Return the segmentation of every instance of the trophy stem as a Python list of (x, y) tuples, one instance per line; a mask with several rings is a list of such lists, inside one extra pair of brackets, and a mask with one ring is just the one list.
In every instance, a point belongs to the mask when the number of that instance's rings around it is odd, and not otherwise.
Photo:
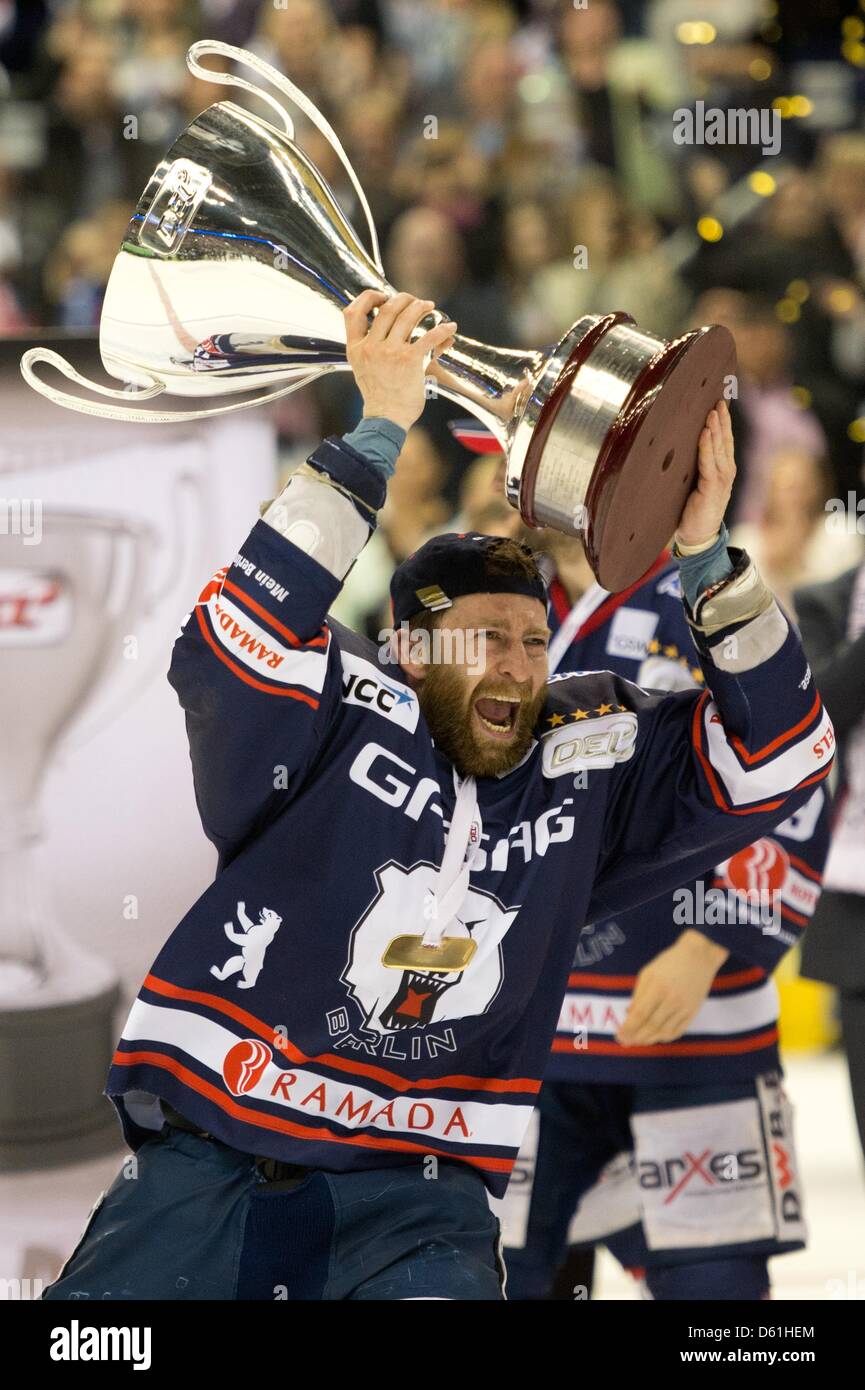
[[(436, 383), (436, 393), (467, 409), (493, 433), (503, 448), (507, 448), (526, 401), (546, 362), (546, 354), (539, 351), (520, 351), (489, 346), (458, 334), (451, 348), (429, 364), (426, 375)], [(426, 328), (431, 315), (418, 327)], [(440, 322), (444, 315), (434, 315)]]

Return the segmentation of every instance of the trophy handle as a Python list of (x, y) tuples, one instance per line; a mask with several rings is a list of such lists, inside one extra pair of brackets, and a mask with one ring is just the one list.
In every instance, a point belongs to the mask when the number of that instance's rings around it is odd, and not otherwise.
[(234, 74), (202, 67), (196, 59), (206, 54), (218, 54), (251, 68), (292, 100), (328, 141), (345, 169), (366, 218), (372, 249), (372, 258), (378, 270), (384, 274), (376, 230), (368, 202), (352, 165), (336, 133), (323, 115), (298, 87), (272, 66), (251, 52), (216, 40), (201, 40), (191, 46), (187, 54), (187, 65), (194, 75), (208, 82), (241, 87), (267, 103), (280, 115), (288, 138), (294, 140), (294, 125), (288, 113), (270, 94)]
[(22, 376), (33, 389), (54, 403), (87, 415), (133, 423), (182, 423), (251, 408), (280, 398), (319, 378), (327, 368), (319, 367), (302, 378), (276, 390), (221, 406), (189, 411), (153, 411), (100, 403), (53, 388), (37, 376), (33, 368), (36, 362), (47, 362), (71, 380), (92, 392), (115, 399), (151, 399), (165, 391), (165, 384), (142, 368), (136, 367), (136, 371), (150, 376), (151, 384), (133, 392), (122, 388), (110, 388), (87, 379), (59, 354), (50, 349), (35, 347), (22, 354), (20, 366)]

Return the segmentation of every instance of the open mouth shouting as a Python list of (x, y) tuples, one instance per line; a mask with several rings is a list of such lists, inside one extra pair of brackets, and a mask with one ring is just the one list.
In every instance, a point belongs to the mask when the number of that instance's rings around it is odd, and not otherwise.
[(474, 702), (473, 711), (478, 722), (488, 737), (503, 741), (511, 739), (515, 735), (521, 703), (521, 699), (509, 700), (499, 698), (483, 697)]

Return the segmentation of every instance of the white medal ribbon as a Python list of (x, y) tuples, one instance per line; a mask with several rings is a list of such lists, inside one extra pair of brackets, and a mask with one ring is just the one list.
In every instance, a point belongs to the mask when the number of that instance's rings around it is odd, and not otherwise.
[(472, 827), (477, 824), (478, 832), (475, 843), (480, 843), (481, 823), (477, 800), (475, 778), (467, 777), (460, 784), (455, 772), (454, 779), (457, 794), (453, 815), (443, 856), (434, 887), (431, 891), (432, 905), (432, 919), (422, 938), (423, 946), (438, 946), (462, 907), (469, 889), (469, 867), (467, 859), (472, 843)]

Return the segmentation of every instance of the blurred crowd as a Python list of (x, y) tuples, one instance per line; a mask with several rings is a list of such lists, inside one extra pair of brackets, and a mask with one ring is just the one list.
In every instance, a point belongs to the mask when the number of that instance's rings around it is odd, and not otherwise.
[[(732, 403), (740, 468), (731, 521), (780, 594), (858, 563), (864, 539), (862, 452), (865, 432), (865, 25), (852, 5), (760, 0), (271, 0), (0, 0), (0, 334), (44, 327), (94, 329), (111, 264), (133, 205), (174, 136), (204, 107), (227, 96), (225, 88), (190, 76), (184, 58), (190, 42), (208, 36), (249, 48), (282, 70), (317, 104), (341, 137), (371, 203), (391, 284), (438, 302), (469, 336), (494, 344), (534, 347), (552, 343), (582, 314), (624, 309), (644, 328), (667, 337), (702, 323), (723, 323), (735, 334), (739, 364), (738, 396)], [(433, 399), (407, 446), (375, 546), (356, 569), (345, 600), (357, 625), (376, 631), (388, 572), (425, 534), (459, 520), (491, 530), (513, 527), (494, 459), (469, 455), (447, 427), (457, 408)], [(350, 378), (339, 373), (285, 401), (277, 414), (287, 467), (323, 435), (352, 427), (360, 409)], [(674, 112), (703, 107), (772, 109), (781, 123), (781, 151), (768, 157), (758, 144), (677, 144)], [(298, 139), (334, 187), (360, 229), (364, 222), (341, 167), (320, 133), (297, 112)], [(826, 503), (839, 498), (847, 518), (828, 528)]]

